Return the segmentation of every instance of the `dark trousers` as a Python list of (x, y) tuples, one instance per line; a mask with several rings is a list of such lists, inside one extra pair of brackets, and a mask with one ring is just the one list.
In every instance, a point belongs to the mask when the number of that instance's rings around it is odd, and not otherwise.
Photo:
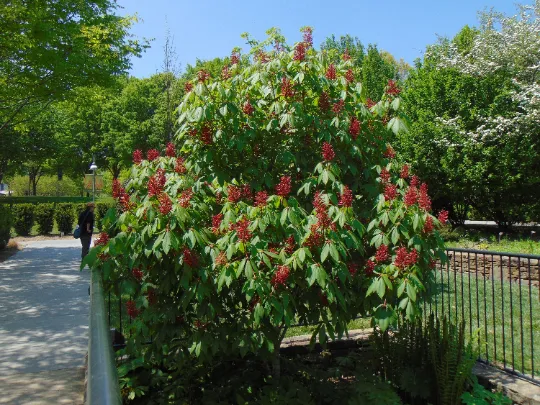
[(82, 247), (82, 251), (81, 258), (84, 259), (84, 257), (88, 254), (91, 242), (91, 235), (89, 234), (85, 234), (80, 236), (81, 243)]

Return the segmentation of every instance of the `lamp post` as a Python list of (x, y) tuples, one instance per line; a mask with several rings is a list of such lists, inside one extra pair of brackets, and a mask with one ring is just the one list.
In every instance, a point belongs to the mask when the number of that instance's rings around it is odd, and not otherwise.
[(93, 173), (93, 202), (95, 202), (95, 193), (96, 175), (96, 171), (98, 167), (97, 166), (95, 163), (95, 161), (93, 161), (90, 167), (90, 169)]

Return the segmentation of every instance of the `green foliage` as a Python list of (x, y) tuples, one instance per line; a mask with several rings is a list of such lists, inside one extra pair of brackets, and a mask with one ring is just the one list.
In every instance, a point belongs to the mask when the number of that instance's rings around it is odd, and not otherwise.
[(75, 217), (74, 208), (73, 204), (67, 203), (60, 203), (56, 205), (55, 214), (55, 220), (57, 224), (59, 231), (65, 234), (70, 234), (73, 230), (73, 226), (76, 219)]
[(369, 45), (367, 53), (362, 64), (362, 71), (363, 85), (365, 86), (368, 97), (373, 100), (379, 100), (389, 79), (396, 79), (397, 69), (395, 65), (384, 59), (375, 45)]
[(34, 205), (30, 204), (19, 204), (13, 206), (12, 210), (14, 219), (14, 227), (17, 234), (22, 236), (26, 236), (30, 235), (31, 230), (34, 224)]
[[(465, 321), (462, 321), (460, 325), (456, 326), (450, 323), (444, 318), (442, 324), (442, 327), (438, 319), (434, 327), (430, 325), (430, 352), (436, 384), (437, 400), (437, 405), (459, 405), (461, 402), (461, 396), (465, 390), (466, 384), (472, 373), (472, 369), (478, 357), (472, 347), (471, 343), (465, 344)], [(433, 323), (432, 317), (430, 323)]]
[(512, 405), (512, 401), (510, 399), (500, 392), (493, 392), (487, 389), (482, 385), (478, 383), (478, 379), (473, 375), (471, 379), (472, 387), (471, 392), (465, 392), (461, 397), (463, 405)]
[(34, 213), (36, 222), (38, 226), (38, 233), (41, 235), (45, 235), (50, 234), (53, 228), (54, 218), (55, 209), (53, 204), (39, 204), (34, 207)]
[(12, 223), (13, 223), (12, 214), (9, 206), (4, 205), (0, 205), (0, 250), (5, 248), (10, 239)]
[[(324, 345), (328, 337), (343, 337), (349, 321), (359, 314), (372, 314), (374, 323), (384, 330), (395, 324), (399, 315), (411, 320), (419, 316), (419, 303), (426, 294), (432, 261), (444, 257), (441, 240), (433, 230), (423, 231), (428, 220), (437, 228), (440, 222), (418, 204), (405, 204), (404, 195), (409, 189), (408, 179), (400, 178), (401, 167), (389, 151), (388, 138), (404, 128), (396, 94), (380, 94), (381, 102), (368, 108), (359, 70), (347, 59), (335, 66), (335, 78), (327, 56), (308, 47), (305, 55), (281, 43), (282, 51), (269, 51), (264, 47), (282, 39), (274, 30), (267, 41), (253, 44), (252, 63), (238, 62), (220, 77), (210, 78), (201, 70), (179, 106), (177, 145), (180, 156), (163, 156), (143, 160), (134, 166), (124, 190), (118, 182), (114, 186), (123, 213), (104, 224), (111, 234), (102, 236), (84, 262), (101, 269), (106, 280), (121, 287), (120, 293), (134, 297), (127, 305), (132, 318), (128, 354), (168, 368), (185, 370), (189, 358), (199, 364), (210, 364), (219, 355), (235, 358), (251, 355), (272, 364), (275, 375), (279, 376), (279, 347), (287, 328), (297, 321), (317, 325), (312, 335)], [(399, 250), (415, 257), (410, 264), (396, 263)], [(396, 195), (385, 197), (384, 189), (394, 187)], [(351, 124), (357, 120), (361, 127), (357, 132)]]
[[(78, 183), (65, 175), (61, 181), (57, 181), (57, 175), (43, 175), (37, 184), (36, 195), (45, 197), (66, 196), (79, 196), (82, 188), (82, 182)], [(3, 180), (9, 185), (14, 197), (21, 197), (29, 194), (29, 181), (28, 176), (17, 175)]]
[[(0, 205), (34, 204), (57, 203), (84, 203), (92, 201), (92, 197), (51, 197), (29, 196), (23, 197), (4, 197), (0, 198)], [(107, 198), (102, 200), (107, 201)], [(112, 202), (112, 199), (109, 200)]]
[(110, 209), (115, 207), (115, 204), (111, 202), (97, 202), (96, 205), (94, 213), (95, 215), (95, 220), (97, 229), (101, 232), (101, 231), (105, 231), (104, 223), (103, 223), (107, 213)]

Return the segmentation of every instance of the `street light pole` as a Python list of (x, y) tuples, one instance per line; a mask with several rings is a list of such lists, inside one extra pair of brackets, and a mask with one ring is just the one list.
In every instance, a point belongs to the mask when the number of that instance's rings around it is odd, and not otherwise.
[(95, 163), (95, 160), (91, 163), (90, 170), (94, 171), (93, 172), (93, 202), (95, 202), (95, 194), (96, 176), (96, 171), (98, 167), (97, 166)]

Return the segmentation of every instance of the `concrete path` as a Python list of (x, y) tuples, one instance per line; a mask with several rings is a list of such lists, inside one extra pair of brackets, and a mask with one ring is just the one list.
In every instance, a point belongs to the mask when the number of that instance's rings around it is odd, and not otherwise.
[(83, 369), (88, 342), (89, 289), (89, 270), (79, 271), (81, 246), (79, 241), (62, 239), (31, 242), (21, 251), (0, 265), (0, 404), (82, 404), (84, 375)]

